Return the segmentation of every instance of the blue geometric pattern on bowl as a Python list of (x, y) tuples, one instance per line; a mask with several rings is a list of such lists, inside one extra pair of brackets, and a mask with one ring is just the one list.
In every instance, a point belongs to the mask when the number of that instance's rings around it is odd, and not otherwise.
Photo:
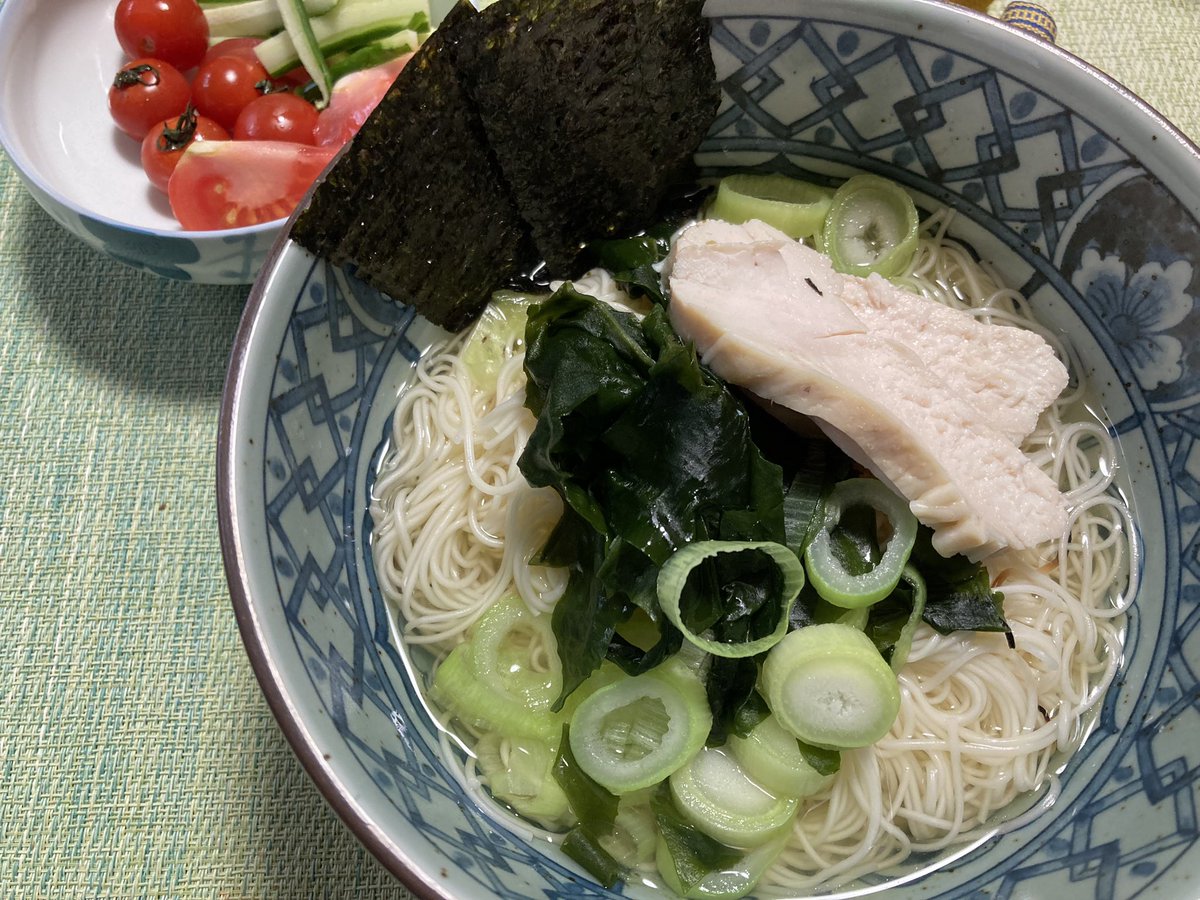
[[(1140, 601), (1129, 617), (1125, 661), (1092, 737), (1063, 774), (1063, 794), (1051, 811), (899, 893), (944, 898), (1132, 898), (1155, 891), (1195, 893), (1200, 782), (1200, 353), (1200, 223), (1145, 169), (1086, 119), (1044, 93), (957, 50), (889, 32), (843, 24), (833, 5), (823, 19), (739, 15), (734, 5), (715, 14), (713, 46), (724, 94), (721, 111), (697, 159), (708, 173), (756, 167), (830, 181), (864, 168), (901, 181), (930, 202), (949, 203), (961, 214), (954, 229), (1019, 285), (1047, 324), (1069, 330), (1120, 436), (1127, 464), (1123, 482), (1136, 508), (1144, 547)], [(447, 769), (374, 580), (368, 545), (367, 492), (394, 398), (436, 330), (345, 274), (288, 245), (278, 267), (307, 267), (293, 305), (275, 310), (289, 322), (277, 349), (263, 436), (262, 528), (273, 564), (278, 604), (323, 710), (375, 789), (411, 827), (414, 858), (431, 852), (497, 897), (616, 896), (579, 877), (562, 858), (480, 816)], [(1128, 217), (1157, 224), (1132, 235)]]

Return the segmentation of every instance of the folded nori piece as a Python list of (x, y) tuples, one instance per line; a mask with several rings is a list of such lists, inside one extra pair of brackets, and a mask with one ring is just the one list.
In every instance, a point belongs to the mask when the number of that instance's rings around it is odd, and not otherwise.
[(461, 79), (479, 111), (493, 152), (550, 273), (568, 277), (583, 241), (638, 232), (652, 223), (670, 187), (694, 179), (692, 156), (716, 114), (719, 96), (701, 0), (517, 0), (493, 4), (465, 24), (458, 59)]
[(477, 15), (469, 3), (460, 2), (400, 75), (346, 152), (329, 171), (293, 227), (290, 237), (302, 246), (338, 265), (352, 265), (358, 277), (399, 301), (413, 305), (423, 316), (452, 331), (462, 328), (479, 312), (498, 283), (532, 264), (534, 256), (524, 221), (520, 218), (491, 155), (478, 116), (460, 86), (453, 61), (462, 22)]
[(292, 229), (293, 240), (338, 265), (353, 264), (359, 277), (451, 331), (463, 327), (483, 308), (491, 291), (542, 258), (552, 273), (568, 276), (583, 241), (636, 232), (654, 223), (663, 200), (692, 175), (692, 156), (716, 113), (719, 97), (701, 0), (502, 0), (479, 13), (461, 0), (410, 63), (321, 184)]

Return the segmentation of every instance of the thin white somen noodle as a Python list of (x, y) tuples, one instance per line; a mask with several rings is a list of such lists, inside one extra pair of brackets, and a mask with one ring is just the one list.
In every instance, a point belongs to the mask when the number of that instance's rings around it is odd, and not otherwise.
[[(901, 281), (932, 300), (968, 311), (986, 322), (1030, 328), (1045, 338), (1077, 376), (1024, 443), (1024, 450), (1062, 489), (1070, 505), (1070, 528), (1060, 541), (1031, 551), (999, 553), (985, 561), (993, 584), (1001, 591), (1016, 650), (1001, 635), (961, 632), (943, 636), (922, 625), (900, 679), (901, 711), (889, 734), (869, 748), (843, 753), (840, 772), (822, 793), (804, 802), (790, 841), (758, 890), (772, 896), (852, 883), (858, 877), (900, 865), (913, 853), (965, 846), (1013, 809), (1023, 819), (1047, 808), (1057, 794), (1055, 772), (1086, 735), (1094, 712), (1120, 661), (1126, 603), (1136, 590), (1138, 561), (1131, 513), (1114, 488), (1118, 454), (1115, 439), (1085, 405), (1087, 387), (1067, 346), (1033, 319), (1027, 299), (1007, 288), (965, 248), (946, 237), (952, 214), (943, 209), (926, 220), (912, 272)], [(457, 354), (461, 337), (426, 353), (396, 412), (391, 446), (376, 483), (374, 551), (381, 589), (400, 614), (406, 640), (444, 650), (456, 644), (487, 605), (513, 591), (535, 612), (548, 614), (566, 586), (563, 572), (530, 565), (562, 511), (557, 494), (528, 487), (515, 464), (535, 421), (525, 408), (521, 346), (512, 345), (495, 392), (474, 391)], [(621, 300), (609, 276), (595, 273), (580, 288), (612, 303)], [(1017, 801), (1049, 786), (1051, 792), (1025, 812)], [(472, 764), (458, 770), (477, 797), (482, 795)]]

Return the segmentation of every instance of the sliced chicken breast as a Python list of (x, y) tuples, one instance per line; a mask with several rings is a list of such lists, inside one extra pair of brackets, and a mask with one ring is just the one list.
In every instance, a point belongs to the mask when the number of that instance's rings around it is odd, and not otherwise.
[[(915, 516), (935, 530), (934, 546), (946, 556), (961, 552), (976, 560), (1003, 548), (1023, 549), (1061, 535), (1066, 523), (1066, 503), (1057, 486), (1023, 454), (1017, 444), (1066, 382), (1066, 372), (1040, 336), (1007, 326), (991, 325), (911, 294), (911, 301), (883, 279), (861, 279), (834, 272), (825, 257), (759, 222), (740, 226), (710, 220), (687, 229), (678, 238), (666, 271), (671, 318), (679, 334), (694, 342), (704, 362), (724, 379), (811, 418), (838, 445), (909, 500)], [(1000, 364), (1005, 354), (1020, 355), (1001, 376), (979, 372)]]

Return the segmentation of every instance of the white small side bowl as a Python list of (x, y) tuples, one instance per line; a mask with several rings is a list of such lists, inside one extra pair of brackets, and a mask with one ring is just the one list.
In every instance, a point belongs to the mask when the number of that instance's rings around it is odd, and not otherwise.
[(283, 220), (226, 231), (184, 231), (172, 216), (165, 196), (149, 185), (139, 162), (139, 144), (114, 127), (107, 109), (107, 90), (124, 57), (112, 27), (115, 0), (6, 0), (0, 10), (0, 142), (32, 196), (57, 222), (91, 246), (124, 263), (164, 277), (207, 283), (249, 283), (254, 280), (268, 251), (283, 227)]

